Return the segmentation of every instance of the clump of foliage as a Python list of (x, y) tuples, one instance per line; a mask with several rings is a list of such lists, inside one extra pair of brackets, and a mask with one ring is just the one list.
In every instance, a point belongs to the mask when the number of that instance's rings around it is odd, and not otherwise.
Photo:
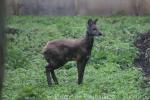
[(52, 87), (48, 87), (44, 71), (45, 71), (46, 62), (43, 58), (42, 49), (46, 42), (50, 40), (58, 39), (73, 38), (77, 38), (85, 36), (86, 23), (89, 17), (51, 17), (45, 16), (41, 17), (35, 16), (12, 16), (8, 18), (7, 23), (8, 27), (12, 27), (21, 30), (16, 34), (7, 34), (7, 54), (6, 61), (5, 79), (3, 91), (3, 100), (55, 100), (59, 99), (80, 100), (89, 100), (93, 99), (100, 100), (148, 100), (150, 91), (148, 78), (143, 77), (141, 70), (132, 63), (138, 51), (134, 46), (133, 43), (136, 38), (137, 34), (146, 31), (150, 30), (149, 25), (150, 25), (147, 21), (148, 17), (92, 17), (94, 18), (98, 18), (99, 20), (97, 24), (99, 29), (103, 32), (103, 36), (96, 38), (92, 52), (91, 58), (88, 63), (86, 67), (85, 73), (84, 80), (82, 85), (78, 85), (74, 82), (77, 80), (77, 75), (76, 66), (75, 62), (70, 62), (62, 68), (57, 70), (56, 72), (60, 85), (53, 85)]

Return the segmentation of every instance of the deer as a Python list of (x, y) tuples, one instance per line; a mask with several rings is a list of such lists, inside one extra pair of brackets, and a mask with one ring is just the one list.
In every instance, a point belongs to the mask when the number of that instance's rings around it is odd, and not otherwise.
[(46, 45), (44, 46), (43, 51), (44, 58), (47, 62), (48, 63), (45, 68), (45, 70), (48, 86), (51, 86), (52, 84), (52, 80), (50, 79), (53, 79), (54, 83), (57, 84), (58, 84), (58, 81), (56, 76), (54, 70), (59, 68), (63, 66), (65, 64), (70, 61), (76, 61), (77, 65), (78, 79), (77, 83), (80, 84), (82, 84), (85, 67), (90, 57), (92, 48), (93, 47), (94, 39), (95, 36), (101, 36), (102, 34), (98, 29), (96, 25), (98, 19), (92, 20), (93, 19), (88, 19), (87, 24), (86, 36), (82, 38), (76, 39), (68, 39), (56, 40), (48, 41)]

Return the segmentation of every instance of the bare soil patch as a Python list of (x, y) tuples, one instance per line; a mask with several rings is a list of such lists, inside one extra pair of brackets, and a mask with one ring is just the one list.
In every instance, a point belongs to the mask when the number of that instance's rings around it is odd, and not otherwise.
[(136, 58), (135, 58), (134, 62), (137, 66), (142, 68), (144, 72), (145, 76), (150, 76), (150, 32), (144, 32), (146, 33), (139, 34), (139, 35), (135, 41), (134, 44), (138, 49), (139, 51), (138, 57)]

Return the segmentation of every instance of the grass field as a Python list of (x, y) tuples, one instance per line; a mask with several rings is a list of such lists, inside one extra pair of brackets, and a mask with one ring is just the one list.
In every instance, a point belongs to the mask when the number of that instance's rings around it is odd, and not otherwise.
[[(150, 83), (145, 85), (145, 80), (149, 80), (149, 78), (144, 77), (142, 72), (140, 68), (136, 67), (133, 63), (133, 61), (139, 51), (134, 47), (133, 43), (139, 33), (150, 31), (150, 17), (131, 17), (127, 16), (109, 17), (82, 17), (78, 16), (74, 17), (51, 17), (45, 16), (41, 17), (33, 16), (13, 16), (6, 19), (8, 27), (19, 29), (19, 32), (9, 33), (7, 35), (7, 59), (5, 74), (5, 78), (3, 92), (3, 100), (150, 100)], [(45, 65), (47, 64), (43, 57), (42, 53), (42, 49), (46, 42), (50, 40), (58, 39), (73, 38), (80, 38), (85, 36), (86, 25), (88, 18), (98, 18), (99, 20), (97, 24), (98, 27), (104, 35), (100, 37), (95, 38), (95, 41), (91, 57), (86, 67), (83, 84), (81, 85), (77, 85), (77, 77), (76, 62), (71, 62), (67, 63), (64, 67), (55, 71), (59, 81), (59, 85), (55, 85), (48, 87), (45, 74)]]

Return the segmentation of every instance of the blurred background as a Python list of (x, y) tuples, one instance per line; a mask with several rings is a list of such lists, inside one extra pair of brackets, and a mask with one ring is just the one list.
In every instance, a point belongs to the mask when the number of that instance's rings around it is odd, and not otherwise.
[(7, 0), (7, 14), (10, 15), (117, 15), (115, 14), (124, 15), (149, 15), (150, 13), (150, 0)]
[[(5, 72), (2, 93), (0, 100), (62, 100), (115, 100), (150, 100), (150, 15), (150, 0), (6, 0), (6, 9), (8, 17), (4, 16), (5, 6), (4, 2), (1, 1), (0, 6), (0, 79), (0, 89), (2, 86), (4, 68), (2, 67), (4, 64), (4, 51), (6, 54)], [(85, 72), (83, 85), (77, 86), (76, 81), (77, 77), (76, 64), (75, 62), (70, 62), (60, 69), (55, 72), (57, 76), (60, 84), (48, 88), (46, 77), (44, 72), (45, 70), (46, 61), (43, 57), (42, 53), (42, 49), (47, 42), (53, 40), (58, 39), (77, 38), (85, 36), (87, 20), (91, 17), (94, 19), (98, 18), (99, 20), (97, 24), (98, 29), (104, 34), (102, 37), (94, 39), (96, 40), (94, 44), (90, 60), (86, 66), (87, 67)], [(4, 50), (5, 34), (6, 36), (7, 48)], [(90, 16), (92, 15), (101, 15), (99, 16)], [(4, 17), (7, 20), (4, 22)], [(86, 16), (79, 16), (81, 15), (88, 15)], [(126, 16), (119, 16), (124, 15)]]
[[(0, 91), (2, 86), (3, 74), (4, 72), (4, 79), (1, 98), (0, 99), (7, 100), (92, 100), (150, 100), (150, 15), (150, 0), (6, 0), (6, 17), (4, 12), (5, 8), (4, 0), (1, 0), (0, 7)], [(94, 19), (98, 18), (97, 27), (104, 35), (97, 37), (92, 50), (92, 54), (88, 63), (86, 66), (86, 70), (84, 76), (84, 82), (80, 86), (76, 84), (77, 77), (76, 62), (69, 62), (55, 72), (60, 84), (58, 85), (52, 85), (52, 87), (48, 87), (45, 73), (45, 66), (47, 63), (43, 56), (42, 49), (48, 41), (59, 39), (76, 38), (83, 37), (85, 36), (87, 20), (92, 17)], [(4, 43), (6, 39), (7, 44), (6, 49), (4, 49), (5, 44)], [(4, 52), (6, 52), (5, 58), (6, 60), (5, 65), (4, 62)], [(79, 15), (88, 15), (86, 16), (77, 16)], [(90, 16), (92, 15), (101, 15), (99, 16)], [(4, 69), (3, 64), (5, 67), (5, 74)], [(128, 16), (121, 16), (126, 15)]]

